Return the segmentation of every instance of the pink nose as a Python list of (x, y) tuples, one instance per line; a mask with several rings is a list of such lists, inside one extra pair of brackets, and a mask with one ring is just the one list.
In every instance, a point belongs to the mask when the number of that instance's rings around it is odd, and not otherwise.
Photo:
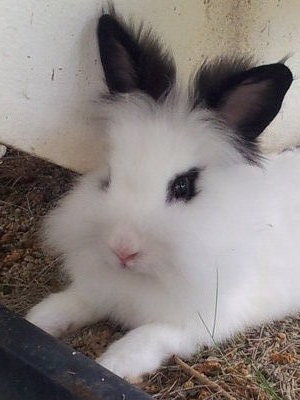
[(114, 250), (115, 255), (117, 256), (119, 260), (122, 265), (126, 266), (127, 263), (135, 258), (138, 254), (138, 252), (127, 251), (123, 250)]

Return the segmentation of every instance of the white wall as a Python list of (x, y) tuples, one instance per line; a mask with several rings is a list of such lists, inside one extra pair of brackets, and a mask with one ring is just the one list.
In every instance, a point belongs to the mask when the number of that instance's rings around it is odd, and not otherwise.
[[(101, 1), (91, 0), (0, 0), (0, 141), (73, 169), (81, 171), (90, 169), (102, 162), (101, 123), (98, 116), (99, 105), (97, 100), (103, 86), (101, 69), (99, 63), (95, 35), (97, 17), (101, 8)], [(115, 0), (116, 7), (125, 15), (133, 15), (137, 23), (142, 19), (156, 30), (165, 43), (171, 47), (184, 80), (204, 58), (227, 53), (253, 53), (261, 62), (274, 62), (291, 52), (295, 53), (288, 61), (296, 77), (300, 75), (300, 2), (296, 0), (273, 0), (265, 1), (253, 0)], [(283, 110), (265, 134), (263, 146), (266, 151), (276, 151), (288, 146), (300, 143), (299, 121), (299, 108), (300, 84), (296, 79), (286, 99)]]

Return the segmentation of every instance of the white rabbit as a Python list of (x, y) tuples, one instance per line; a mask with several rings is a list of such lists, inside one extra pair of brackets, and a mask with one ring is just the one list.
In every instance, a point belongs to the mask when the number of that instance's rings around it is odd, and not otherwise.
[(124, 337), (111, 345), (98, 362), (120, 376), (132, 379), (155, 370), (173, 354), (188, 358), (202, 346), (226, 340), (240, 330), (296, 312), (300, 309), (300, 155), (296, 150), (268, 160), (261, 158), (257, 148), (257, 138), (279, 111), (285, 94), (292, 82), (292, 73), (283, 63), (253, 67), (248, 60), (219, 59), (211, 64), (205, 63), (192, 81), (189, 90), (181, 90), (175, 82), (175, 68), (171, 57), (165, 54), (151, 33), (140, 30), (135, 34), (111, 8), (99, 21), (98, 34), (101, 59), (110, 95), (103, 100), (103, 110), (108, 121), (107, 134), (109, 145), (106, 171), (96, 171), (81, 178), (74, 188), (47, 218), (45, 228), (48, 244), (64, 256), (64, 267), (72, 282), (66, 290), (50, 295), (28, 313), (27, 319), (51, 334), (56, 335), (108, 317), (131, 329)]

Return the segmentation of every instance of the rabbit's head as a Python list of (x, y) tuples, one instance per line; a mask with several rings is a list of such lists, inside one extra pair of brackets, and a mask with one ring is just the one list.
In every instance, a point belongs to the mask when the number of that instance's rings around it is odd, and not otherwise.
[[(141, 28), (135, 33), (112, 11), (108, 14), (102, 15), (99, 21), (98, 32), (100, 54), (106, 81), (110, 94), (104, 98), (104, 110), (109, 122), (108, 133), (110, 147), (107, 173), (94, 173), (83, 186), (85, 191), (85, 210), (78, 210), (82, 220), (79, 224), (82, 230), (87, 223), (83, 216), (89, 212), (89, 223), (94, 227), (90, 231), (94, 241), (98, 243), (105, 261), (112, 267), (144, 273), (159, 273), (163, 270), (176, 268), (177, 252), (187, 236), (198, 237), (202, 228), (206, 229), (210, 219), (205, 214), (209, 208), (208, 201), (215, 201), (211, 187), (218, 184), (211, 177), (219, 171), (222, 175), (222, 184), (224, 188), (232, 177), (232, 170), (243, 164), (248, 168), (258, 168), (260, 159), (255, 140), (279, 111), (285, 94), (292, 82), (292, 75), (289, 69), (282, 63), (253, 67), (247, 59), (219, 59), (211, 64), (205, 62), (191, 81), (189, 90), (180, 90), (175, 81), (176, 72), (173, 59), (164, 52), (151, 32), (144, 32)], [(216, 209), (222, 209), (222, 205), (216, 204)]]

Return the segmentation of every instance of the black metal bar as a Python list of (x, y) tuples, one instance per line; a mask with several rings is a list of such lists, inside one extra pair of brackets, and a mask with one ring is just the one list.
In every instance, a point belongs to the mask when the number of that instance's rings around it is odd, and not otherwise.
[(0, 305), (0, 400), (151, 400), (150, 396), (134, 387), (70, 347), (44, 332), (19, 316)]

